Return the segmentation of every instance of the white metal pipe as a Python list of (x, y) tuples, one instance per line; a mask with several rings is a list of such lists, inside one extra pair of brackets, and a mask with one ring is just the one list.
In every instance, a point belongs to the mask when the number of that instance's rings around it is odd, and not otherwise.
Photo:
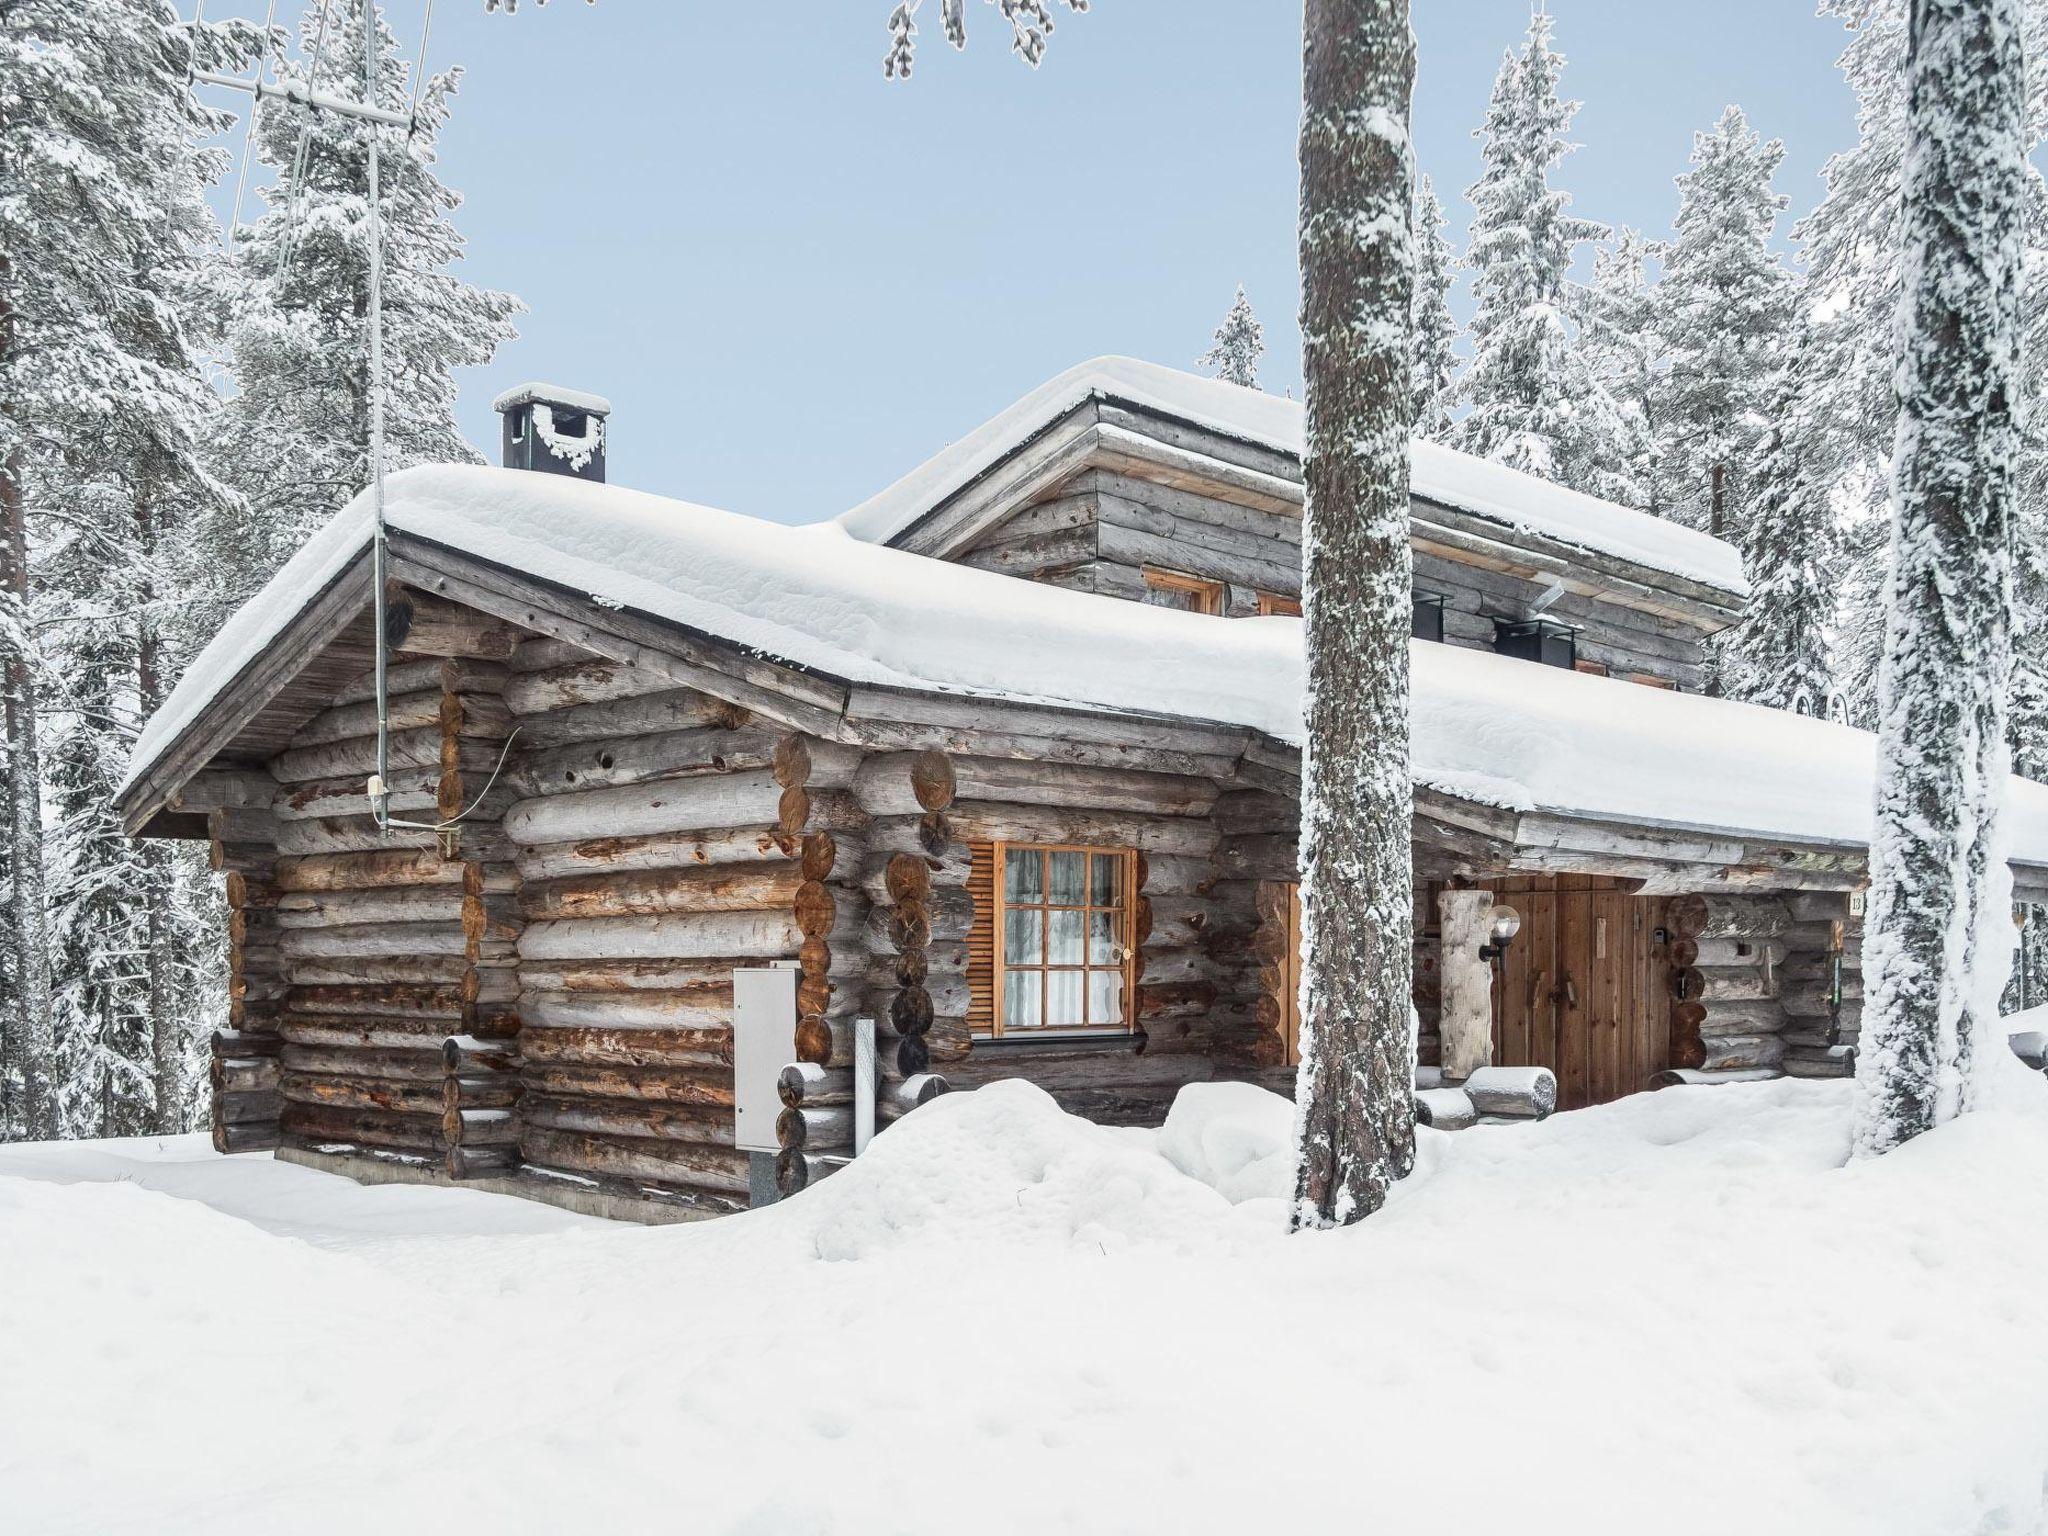
[[(381, 199), (379, 147), (376, 133), (367, 135), (368, 332), (368, 398), (373, 519), (373, 568), (375, 623), (375, 688), (377, 723), (376, 777), (369, 794), (379, 828), (389, 831), (389, 726), (387, 598), (388, 560), (385, 521)], [(373, 112), (377, 96), (377, 21), (375, 0), (365, 0), (365, 96)]]
[(204, 71), (193, 71), (193, 78), (200, 83), (243, 91), (259, 98), (274, 97), (349, 117), (371, 120), (388, 126), (410, 128), (412, 120), (408, 114), (350, 100), (294, 82), (274, 83), (220, 75)]

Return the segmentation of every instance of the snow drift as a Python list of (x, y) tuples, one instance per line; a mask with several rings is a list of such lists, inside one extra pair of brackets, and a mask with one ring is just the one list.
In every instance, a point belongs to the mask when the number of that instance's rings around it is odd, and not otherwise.
[(671, 1529), (718, 1534), (1433, 1529), (1446, 1521), (1535, 1532), (1887, 1536), (2042, 1531), (2048, 1461), (2048, 1339), (2039, 1327), (2039, 1275), (2048, 1261), (2048, 1085), (2012, 1066), (2005, 1107), (1969, 1116), (1880, 1160), (1848, 1166), (1847, 1085), (1782, 1082), (1665, 1092), (1527, 1125), (1422, 1134), (1422, 1165), (1378, 1217), (1342, 1233), (1287, 1238), (1272, 1141), (1286, 1107), (1249, 1089), (1190, 1094), (1165, 1133), (1105, 1130), (1071, 1118), (1023, 1084), (941, 1099), (887, 1131), (864, 1160), (782, 1207), (692, 1228), (621, 1229), (466, 1191), (357, 1187), (261, 1158), (214, 1159), (193, 1142), (0, 1149), (0, 1314), (31, 1323), (0, 1330), (0, 1502), (9, 1528), (36, 1533)]

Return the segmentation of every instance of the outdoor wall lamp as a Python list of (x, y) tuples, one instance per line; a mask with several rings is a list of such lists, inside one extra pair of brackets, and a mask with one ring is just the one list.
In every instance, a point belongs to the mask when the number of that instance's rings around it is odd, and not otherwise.
[(1478, 952), (1480, 959), (1492, 961), (1503, 957), (1513, 939), (1519, 931), (1520, 922), (1519, 915), (1511, 906), (1497, 905), (1492, 909), (1489, 941), (1481, 946)]

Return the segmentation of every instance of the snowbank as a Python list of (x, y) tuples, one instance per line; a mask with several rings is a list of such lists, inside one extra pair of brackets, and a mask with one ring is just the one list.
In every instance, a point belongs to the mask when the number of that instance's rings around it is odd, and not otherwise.
[[(832, 524), (792, 527), (565, 477), (469, 466), (401, 471), (386, 483), (391, 527), (847, 680), (1225, 722), (1298, 744), (1303, 739), (1301, 622), (1295, 618), (1216, 620), (949, 565), (939, 581), (928, 558), (857, 541)], [(1724, 700), (1650, 689), (1456, 647), (1417, 642), (1412, 649), (1415, 781), (1493, 805), (1772, 837), (1866, 845), (1870, 837), (1874, 738), (1862, 731)], [(231, 618), (141, 734), (131, 782), (244, 666), (368, 544), (368, 499), (360, 498), (311, 540), (255, 599)], [(2011, 833), (2016, 858), (2048, 863), (2048, 789), (2015, 779)]]
[[(946, 497), (975, 479), (1066, 413), (1092, 397), (1140, 406), (1301, 459), (1304, 443), (1304, 406), (1299, 402), (1130, 358), (1105, 356), (1079, 364), (1037, 388), (837, 521), (856, 538), (883, 544), (901, 534)], [(1739, 597), (1748, 594), (1739, 552), (1725, 541), (1436, 444), (1416, 442), (1411, 453), (1411, 490), (1423, 500), (1702, 583)]]
[[(1435, 1529), (1446, 1522), (1530, 1532), (1886, 1536), (2041, 1531), (2048, 1520), (2048, 1337), (2039, 1326), (2039, 1277), (2048, 1259), (2048, 1084), (2014, 1066), (2012, 1107), (1971, 1115), (1880, 1160), (1848, 1166), (1848, 1084), (1785, 1081), (1651, 1094), (1536, 1124), (1422, 1135), (1422, 1166), (1373, 1220), (1343, 1233), (1287, 1238), (1278, 1201), (1217, 1192), (1265, 1161), (1286, 1106), (1249, 1091), (1191, 1096), (1162, 1135), (1088, 1127), (1020, 1084), (937, 1100), (884, 1134), (864, 1160), (783, 1207), (701, 1226), (644, 1230), (545, 1217), (554, 1230), (495, 1231), (473, 1206), (527, 1207), (459, 1191), (363, 1189), (251, 1157), (155, 1167), (147, 1144), (0, 1149), (0, 1499), (10, 1531), (63, 1533), (679, 1529), (710, 1534)], [(296, 1222), (282, 1230), (254, 1187), (279, 1175), (298, 1182)], [(421, 1231), (419, 1195), (439, 1202), (444, 1236)]]

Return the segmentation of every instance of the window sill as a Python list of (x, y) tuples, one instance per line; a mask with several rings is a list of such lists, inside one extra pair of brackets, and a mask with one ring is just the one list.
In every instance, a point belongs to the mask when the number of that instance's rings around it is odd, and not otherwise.
[(971, 1046), (976, 1053), (987, 1051), (1028, 1056), (1037, 1050), (1056, 1051), (1066, 1056), (1079, 1052), (1105, 1055), (1134, 1054), (1143, 1053), (1148, 1038), (1143, 1032), (1116, 1031), (1051, 1031), (1011, 1034), (1003, 1036), (975, 1035)]

